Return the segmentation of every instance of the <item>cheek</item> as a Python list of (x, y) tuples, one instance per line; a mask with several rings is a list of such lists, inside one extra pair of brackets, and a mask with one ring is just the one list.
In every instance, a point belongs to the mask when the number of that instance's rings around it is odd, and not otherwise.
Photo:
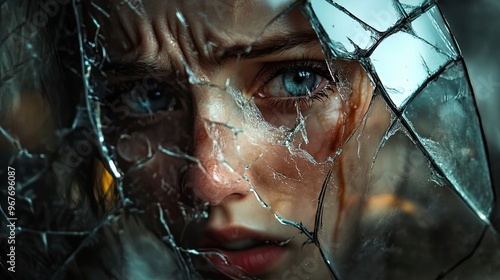
[(302, 145), (302, 148), (317, 162), (323, 162), (334, 157), (341, 144), (346, 132), (345, 121), (347, 117), (344, 108), (345, 106), (337, 95), (333, 97), (325, 102), (325, 106), (322, 106), (308, 116), (306, 123), (306, 130), (309, 142)]
[(332, 164), (331, 162), (323, 163), (314, 163), (305, 155), (298, 153), (290, 153), (287, 147), (280, 145), (275, 145), (268, 148), (266, 154), (254, 163), (249, 171), (249, 178), (258, 194), (266, 204), (270, 205), (275, 212), (286, 219), (303, 222), (308, 228), (312, 226), (313, 219), (316, 209), (318, 195), (325, 177)]
[(323, 162), (329, 159), (329, 157), (334, 158), (343, 148), (346, 143), (351, 137), (363, 119), (367, 111), (372, 98), (373, 87), (367, 75), (360, 67), (356, 67), (351, 73), (349, 91), (351, 91), (347, 98), (343, 98), (338, 94), (336, 94), (324, 102), (324, 105), (315, 107), (307, 116), (306, 127), (309, 143), (303, 143), (302, 148), (318, 162)]
[[(266, 150), (266, 155), (259, 160), (251, 169), (252, 181), (259, 194), (278, 213), (293, 220), (300, 220), (311, 227), (317, 204), (317, 199), (325, 178), (329, 170), (333, 168), (335, 180), (339, 190), (343, 190), (347, 183), (344, 178), (352, 159), (357, 159), (355, 152), (348, 148), (348, 141), (356, 141), (354, 133), (357, 127), (361, 124), (370, 104), (373, 89), (368, 77), (360, 71), (351, 77), (353, 91), (345, 101), (337, 95), (331, 97), (322, 104), (316, 103), (307, 114), (303, 113), (306, 118), (304, 131), (306, 136), (299, 131), (294, 136), (290, 148), (283, 145), (270, 145)], [(341, 156), (337, 158), (338, 152), (342, 150)]]

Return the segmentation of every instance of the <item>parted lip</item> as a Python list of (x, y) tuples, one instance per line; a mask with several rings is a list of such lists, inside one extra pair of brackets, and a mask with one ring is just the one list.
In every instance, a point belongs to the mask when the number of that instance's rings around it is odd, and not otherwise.
[(286, 242), (287, 238), (279, 237), (256, 231), (247, 228), (241, 227), (228, 227), (221, 229), (207, 229), (201, 242), (201, 248), (206, 249), (212, 248), (217, 249), (225, 249), (226, 251), (225, 245), (232, 243), (244, 241), (253, 242), (255, 246), (262, 245), (278, 245), (282, 243)]
[(240, 268), (247, 276), (259, 276), (269, 272), (281, 262), (290, 249), (286, 244), (290, 239), (283, 238), (242, 227), (228, 227), (221, 229), (209, 229), (205, 231), (205, 235), (201, 242), (201, 246), (200, 251), (209, 251), (214, 250), (218, 251), (225, 256), (230, 266), (220, 259), (220, 257), (210, 256), (210, 260), (217, 270), (229, 276), (234, 277), (239, 279), (239, 274), (235, 268)]

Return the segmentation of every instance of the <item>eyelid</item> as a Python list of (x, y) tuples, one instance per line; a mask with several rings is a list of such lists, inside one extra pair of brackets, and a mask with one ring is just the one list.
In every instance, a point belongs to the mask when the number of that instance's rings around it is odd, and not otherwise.
[(142, 84), (147, 86), (143, 88), (147, 92), (154, 90), (159, 90), (167, 94), (175, 96), (182, 104), (183, 108), (189, 108), (190, 99), (190, 95), (186, 93), (180, 81), (170, 82), (163, 80), (155, 79), (155, 84), (151, 83), (147, 85), (143, 82), (147, 80), (144, 78), (134, 78), (114, 83), (109, 83), (108, 88), (109, 92), (104, 96), (104, 102), (107, 106), (112, 107), (118, 102), (118, 107), (114, 109), (124, 110), (125, 107), (127, 111), (122, 120), (126, 120), (128, 129), (142, 128), (159, 123), (162, 120), (177, 114), (184, 114), (177, 111), (170, 111), (158, 110), (151, 113), (140, 113), (134, 112), (127, 102), (127, 98), (131, 98), (134, 90)]
[(252, 90), (252, 96), (254, 96), (260, 92), (262, 88), (274, 78), (283, 73), (287, 71), (294, 70), (302, 70), (306, 69), (311, 71), (325, 78), (329, 81), (334, 81), (327, 66), (326, 61), (322, 60), (306, 59), (301, 60), (296, 60), (284, 61), (269, 63), (263, 66), (256, 76), (253, 83)]

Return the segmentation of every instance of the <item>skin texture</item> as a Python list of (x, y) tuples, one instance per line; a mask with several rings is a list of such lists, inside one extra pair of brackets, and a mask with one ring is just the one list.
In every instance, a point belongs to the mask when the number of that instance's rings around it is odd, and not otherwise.
[[(192, 221), (175, 206), (203, 205), (210, 213), (199, 234), (229, 229), (244, 228), (270, 238), (283, 241), (293, 238), (285, 247), (285, 255), (268, 270), (253, 276), (272, 279), (314, 276), (319, 279), (329, 273), (320, 261), (316, 269), (311, 269), (311, 260), (318, 260), (320, 255), (313, 245), (302, 246), (307, 238), (293, 227), (280, 224), (274, 214), (289, 220), (302, 222), (307, 229), (313, 230), (318, 196), (328, 171), (332, 170), (334, 184), (332, 190), (340, 192), (331, 207), (338, 213), (337, 226), (328, 229), (337, 239), (341, 215), (357, 197), (344, 192), (349, 182), (349, 167), (357, 164), (360, 159), (347, 152), (336, 158), (337, 151), (345, 145), (363, 120), (372, 99), (372, 83), (358, 62), (336, 61), (330, 70), (337, 77), (334, 83), (329, 75), (318, 75), (318, 92), (324, 87), (325, 97), (303, 101), (287, 96), (273, 96), (270, 92), (281, 87), (266, 87), (266, 73), (294, 61), (308, 61), (326, 67), (324, 53), (308, 21), (296, 7), (280, 15), (289, 3), (272, 6), (266, 2), (242, 1), (198, 5), (193, 1), (144, 1), (133, 9), (126, 5), (107, 1), (99, 4), (110, 14), (109, 19), (90, 5), (90, 16), (100, 23), (101, 29), (94, 29), (92, 34), (98, 33), (113, 66), (107, 69), (108, 82), (114, 85), (127, 81), (138, 81), (145, 88), (164, 82), (179, 105), (170, 111), (163, 108), (146, 114), (136, 112), (130, 101), (132, 94), (122, 90), (114, 105), (104, 113), (105, 135), (116, 148), (120, 168), (124, 170), (127, 195), (136, 199), (137, 205), (147, 208), (157, 202), (167, 209), (176, 235), (189, 246), (196, 248), (204, 245), (189, 240), (181, 229)], [(290, 132), (299, 127), (296, 133)]]

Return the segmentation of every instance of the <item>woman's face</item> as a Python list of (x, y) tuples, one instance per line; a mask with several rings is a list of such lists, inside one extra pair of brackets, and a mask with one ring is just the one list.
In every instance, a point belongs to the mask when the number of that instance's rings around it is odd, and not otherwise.
[[(317, 277), (328, 272), (315, 245), (309, 243), (307, 234), (315, 231), (318, 198), (322, 190), (333, 193), (327, 209), (332, 219), (322, 229), (323, 238), (339, 244), (343, 237), (349, 235), (348, 218), (357, 195), (346, 187), (353, 182), (362, 185), (363, 177), (350, 172), (352, 166), (369, 165), (369, 156), (360, 155), (356, 143), (362, 134), (353, 135), (362, 125), (372, 99), (372, 82), (358, 62), (338, 60), (327, 66), (324, 52), (309, 22), (297, 8), (288, 9), (286, 1), (220, 1), (215, 4), (191, 1), (145, 1), (136, 6), (111, 2), (107, 4), (109, 17), (90, 5), (91, 14), (102, 26), (96, 31), (111, 61), (104, 67), (109, 89), (102, 115), (103, 132), (115, 150), (119, 167), (124, 174), (124, 193), (139, 207), (167, 215), (171, 229), (181, 245), (202, 251), (219, 250), (231, 266), (222, 265), (225, 261), (215, 254), (207, 254), (207, 258), (221, 272), (234, 277), (240, 273), (233, 267), (239, 267), (246, 275), (274, 279), (299, 279), (311, 274)], [(208, 217), (202, 217), (203, 211), (209, 212)]]

